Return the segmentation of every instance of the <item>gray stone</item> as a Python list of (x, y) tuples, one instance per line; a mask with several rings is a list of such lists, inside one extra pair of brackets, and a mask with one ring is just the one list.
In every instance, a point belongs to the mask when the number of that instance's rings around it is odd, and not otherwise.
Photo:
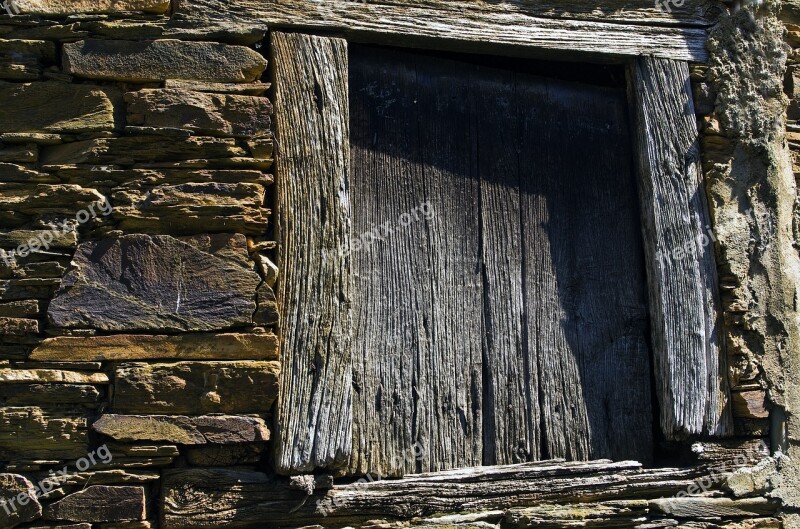
[(143, 520), (145, 516), (145, 505), (144, 488), (140, 486), (118, 486), (90, 485), (84, 489), (69, 495), (45, 508), (44, 517), (49, 520), (63, 520), (77, 522), (88, 522), (92, 523), (134, 520)]
[(257, 309), (253, 317), (254, 322), (263, 325), (271, 326), (279, 324), (279, 311), (276, 297), (274, 291), (269, 285), (267, 280), (259, 286), (257, 293)]
[(270, 434), (263, 419), (253, 417), (235, 416), (200, 416), (196, 417), (155, 415), (127, 415), (105, 414), (93, 424), (94, 431), (118, 441), (126, 442), (147, 441), (166, 442), (186, 445), (233, 444), (264, 442), (269, 440)]
[(220, 445), (205, 445), (197, 447), (188, 447), (186, 450), (187, 461), (193, 466), (202, 466), (215, 467), (228, 466), (251, 465), (257, 464), (260, 460), (265, 450), (266, 445), (262, 443), (254, 444)]
[(89, 242), (79, 245), (74, 258), (75, 267), (65, 278), (47, 313), (52, 325), (62, 328), (91, 328), (107, 331), (210, 331), (249, 325), (256, 307), (253, 297), (260, 281), (256, 273), (232, 262), (201, 251), (170, 236), (127, 235), (122, 237)]
[(214, 82), (251, 82), (257, 80), (266, 68), (267, 63), (261, 54), (246, 47), (204, 42), (190, 42), (175, 40), (133, 41), (121, 41), (89, 39), (64, 45), (63, 56), (63, 65), (66, 72), (82, 77), (133, 82), (154, 82), (169, 79), (196, 80)]
[[(38, 519), (41, 515), (42, 509), (37, 497), (32, 482), (20, 475), (10, 474), (0, 474), (0, 511), (0, 528), (9, 529), (17, 525)], [(23, 499), (24, 505), (18, 499)]]

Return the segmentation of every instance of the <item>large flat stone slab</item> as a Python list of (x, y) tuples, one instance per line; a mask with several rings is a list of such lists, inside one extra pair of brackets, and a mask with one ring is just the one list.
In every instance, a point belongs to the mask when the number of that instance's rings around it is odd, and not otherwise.
[(127, 415), (105, 414), (92, 425), (94, 430), (117, 441), (128, 442), (147, 441), (166, 442), (184, 445), (229, 444), (264, 442), (269, 440), (270, 433), (263, 419), (252, 417), (215, 415), (194, 417), (158, 415)]
[(119, 335), (84, 337), (66, 336), (46, 339), (31, 352), (30, 360), (39, 361), (104, 361), (137, 360), (275, 360), (279, 358), (279, 346), (277, 336), (271, 333), (256, 334), (234, 333), (213, 334), (208, 332), (178, 335)]
[(112, 102), (103, 90), (95, 86), (63, 83), (59, 82), (36, 82), (21, 84), (8, 84), (0, 83), (0, 100), (14, 103), (0, 105), (0, 121), (4, 133), (30, 132), (35, 133), (77, 133), (103, 131), (110, 131), (114, 129), (114, 111)]
[(123, 41), (89, 39), (65, 45), (63, 51), (63, 67), (66, 72), (86, 78), (136, 82), (153, 82), (173, 79), (239, 83), (256, 81), (266, 69), (267, 62), (261, 54), (247, 47), (204, 42), (191, 42), (168, 39), (151, 41)]
[(146, 89), (135, 92), (126, 93), (124, 97), (128, 113), (128, 125), (162, 128), (180, 128), (203, 134), (251, 138), (267, 135), (270, 131), (270, 117), (273, 107), (267, 98), (255, 96), (205, 93), (186, 90), (174, 90)]
[(145, 516), (145, 503), (144, 488), (140, 486), (118, 486), (90, 485), (84, 489), (69, 495), (58, 501), (46, 507), (43, 514), (45, 519), (95, 523), (144, 520)]
[(65, 277), (48, 310), (48, 318), (53, 326), (61, 328), (90, 328), (113, 332), (146, 331), (214, 331), (250, 325), (256, 307), (254, 296), (261, 279), (254, 271), (208, 253), (170, 236), (128, 235), (79, 244), (73, 262), (75, 266)]
[(164, 364), (130, 363), (118, 366), (115, 373), (114, 411), (120, 413), (202, 414), (207, 413), (267, 413), (277, 396), (280, 362), (262, 362), (240, 361), (236, 362), (183, 362)]

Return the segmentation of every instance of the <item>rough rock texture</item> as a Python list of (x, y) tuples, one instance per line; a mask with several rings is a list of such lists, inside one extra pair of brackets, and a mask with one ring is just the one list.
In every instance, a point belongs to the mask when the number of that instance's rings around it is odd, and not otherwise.
[(63, 62), (65, 71), (72, 74), (93, 79), (109, 79), (133, 82), (152, 82), (168, 79), (199, 80), (215, 82), (250, 82), (258, 79), (266, 68), (266, 61), (262, 55), (246, 47), (209, 43), (192, 43), (175, 40), (134, 41), (118, 41), (89, 39), (63, 46)]
[(206, 445), (198, 447), (191, 447), (187, 449), (186, 454), (188, 462), (194, 466), (220, 467), (225, 466), (256, 465), (265, 453), (266, 444), (242, 444), (240, 445)]
[(43, 383), (41, 384), (6, 384), (0, 385), (0, 405), (7, 406), (22, 406), (27, 405), (44, 406), (80, 404), (95, 405), (101, 401), (103, 394), (97, 386), (78, 384), (57, 384)]
[[(704, 145), (708, 159), (705, 166), (713, 220), (718, 241), (720, 274), (733, 389), (750, 389), (761, 384), (766, 386), (770, 409), (774, 418), (772, 429), (787, 430), (788, 439), (777, 430), (774, 445), (795, 455), (800, 437), (800, 329), (798, 323), (796, 299), (800, 280), (800, 259), (794, 244), (800, 234), (793, 217), (797, 193), (789, 153), (786, 149), (784, 111), (786, 103), (782, 82), (787, 53), (783, 38), (785, 29), (771, 13), (756, 18), (746, 9), (723, 21), (712, 33), (708, 44), (711, 53), (709, 75), (717, 95), (716, 115), (720, 125), (720, 135), (707, 135)], [(788, 503), (800, 508), (800, 494), (795, 487), (784, 487), (781, 493)], [(800, 474), (796, 463), (785, 465), (782, 471), (789, 481), (795, 481)], [(788, 424), (783, 424), (784, 413), (788, 414)]]
[[(47, 147), (42, 150), (41, 161), (45, 166), (59, 166), (75, 164), (107, 164), (130, 165), (160, 161), (177, 161), (199, 159), (214, 159), (244, 156), (245, 152), (230, 139), (199, 137), (190, 137), (174, 138), (155, 136), (131, 136), (127, 137), (94, 139)], [(104, 169), (95, 169), (96, 173)]]
[(5, 460), (36, 459), (77, 459), (86, 455), (88, 444), (87, 417), (71, 412), (47, 411), (38, 407), (27, 406), (0, 408), (0, 459)]
[(170, 236), (127, 235), (122, 237), (80, 244), (73, 260), (75, 267), (65, 278), (47, 313), (52, 325), (64, 328), (94, 328), (105, 331), (123, 332), (132, 331), (211, 331), (250, 325), (256, 307), (253, 294), (260, 281), (256, 273), (201, 251)]
[(261, 233), (267, 228), (268, 210), (263, 209), (265, 190), (262, 185), (249, 183), (190, 183), (130, 189), (121, 189), (112, 195), (112, 200), (117, 206), (115, 214), (124, 229), (138, 231), (184, 233), (195, 231), (198, 225), (209, 231), (231, 231), (249, 233)]
[(132, 520), (143, 520), (145, 516), (145, 503), (144, 488), (140, 486), (115, 486), (91, 485), (50, 505), (44, 510), (43, 517), (50, 520), (65, 520), (77, 522), (110, 522)]
[(14, 104), (0, 105), (0, 120), (3, 132), (12, 132), (75, 133), (110, 130), (114, 129), (114, 108), (105, 91), (99, 87), (87, 85), (72, 85), (59, 82), (39, 82), (23, 84), (0, 83), (0, 98), (4, 101), (14, 101)]
[(115, 390), (113, 408), (116, 413), (154, 413), (177, 414), (230, 413), (258, 413), (270, 410), (278, 391), (279, 362), (181, 362), (172, 364), (121, 364), (115, 371)]
[(45, 41), (29, 40), (0, 40), (0, 79), (6, 79), (16, 81), (38, 80), (46, 66), (56, 61), (56, 48), (54, 43)]
[[(0, 527), (11, 528), (22, 523), (33, 521), (40, 517), (42, 513), (42, 509), (35, 492), (34, 487), (30, 480), (21, 475), (9, 474), (0, 474)], [(28, 498), (24, 505), (19, 500), (11, 504), (12, 500), (16, 499), (20, 494)]]
[(128, 125), (151, 127), (181, 128), (202, 134), (243, 137), (255, 137), (268, 135), (270, 128), (270, 116), (273, 108), (266, 98), (241, 95), (215, 94), (171, 89), (173, 90), (144, 90), (125, 94), (125, 100), (128, 105)]
[(97, 432), (118, 441), (129, 442), (140, 440), (175, 443), (184, 445), (229, 444), (260, 442), (269, 441), (270, 434), (263, 419), (250, 417), (230, 416), (202, 416), (196, 417), (153, 415), (145, 416), (105, 414), (91, 426)]

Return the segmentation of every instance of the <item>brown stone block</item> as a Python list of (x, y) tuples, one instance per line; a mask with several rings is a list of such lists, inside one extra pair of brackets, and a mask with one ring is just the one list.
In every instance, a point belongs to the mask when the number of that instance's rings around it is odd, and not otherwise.
[(127, 12), (165, 13), (170, 5), (169, 0), (15, 0), (14, 4), (19, 10), (21, 14), (29, 14), (47, 16), (64, 16), (78, 14), (109, 14)]
[(63, 460), (78, 459), (85, 456), (89, 445), (87, 423), (87, 417), (71, 412), (58, 413), (51, 411), (46, 411), (38, 407), (9, 407), (0, 409), (0, 460), (35, 459)]
[(767, 408), (767, 403), (766, 392), (762, 390), (755, 390), (753, 391), (748, 391), (732, 392), (731, 395), (733, 406), (734, 415), (741, 418), (746, 418), (761, 419), (769, 417), (769, 412)]
[(140, 360), (274, 360), (278, 358), (278, 339), (273, 333), (256, 334), (234, 333), (217, 334), (207, 333), (193, 333), (189, 334), (160, 336), (156, 335), (119, 335), (88, 337), (71, 337), (67, 336), (47, 339), (34, 349), (30, 356), (30, 360), (99, 361)]
[(69, 84), (58, 82), (40, 82), (24, 84), (0, 84), (0, 98), (4, 103), (0, 108), (0, 121), (4, 133), (32, 132), (37, 133), (77, 133), (103, 131), (110, 131), (114, 129), (113, 105), (107, 95), (100, 87), (88, 85)]
[(279, 362), (238, 361), (234, 362), (183, 362), (168, 364), (123, 364), (117, 367), (115, 375), (115, 390), (113, 408), (116, 413), (155, 413), (178, 414), (229, 413), (268, 413), (277, 396), (280, 367)]
[(273, 107), (267, 98), (242, 95), (214, 94), (181, 90), (141, 90), (124, 94), (127, 105), (129, 125), (162, 128), (180, 128), (203, 134), (251, 138), (267, 135), (270, 131), (270, 117)]

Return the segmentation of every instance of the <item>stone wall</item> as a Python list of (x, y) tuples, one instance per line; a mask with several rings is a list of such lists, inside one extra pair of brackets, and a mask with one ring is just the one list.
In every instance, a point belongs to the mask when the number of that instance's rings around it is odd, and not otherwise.
[[(358, 514), (366, 501), (346, 486), (331, 489), (330, 477), (283, 478), (272, 475), (270, 457), (271, 418), (279, 382), (278, 313), (273, 288), (278, 278), (270, 206), (273, 201), (271, 110), (263, 29), (251, 24), (198, 27), (170, 14), (170, 0), (16, 0), (0, 18), (0, 411), (0, 501), (0, 527), (96, 529), (135, 528), (345, 526), (393, 527), (364, 519), (405, 518), (404, 511)], [(763, 459), (759, 466), (727, 474), (702, 495), (666, 501), (657, 498), (679, 494), (694, 479), (714, 474), (715, 465), (779, 428), (787, 428), (788, 438), (776, 437), (784, 453), (800, 438), (791, 395), (797, 363), (795, 234), (790, 228), (796, 194), (783, 139), (793, 148), (799, 129), (794, 101), (785, 122), (781, 80), (786, 60), (782, 29), (771, 13), (755, 20), (746, 11), (725, 21), (711, 39), (712, 62), (692, 69), (719, 264), (738, 438), (725, 445), (696, 445), (693, 474), (665, 472), (638, 486), (636, 468), (613, 471), (624, 483), (609, 496), (596, 492), (569, 495), (568, 506), (532, 493), (523, 502), (473, 508), (475, 515), (444, 520), (461, 527), (597, 526), (774, 528), (797, 507), (793, 470), (785, 458)], [(787, 88), (792, 96), (800, 94), (800, 76), (791, 51)], [(346, 497), (342, 515), (326, 518), (325, 497)], [(745, 41), (752, 61), (736, 50)], [(790, 44), (800, 44), (800, 37), (789, 32)], [(422, 515), (414, 524), (431, 525)]]
[[(277, 279), (270, 229), (272, 142), (267, 84), (261, 82), (267, 63), (261, 52), (233, 37), (201, 42), (193, 32), (167, 29), (169, 1), (63, 2), (18, 1), (19, 13), (0, 19), (0, 245), (4, 250), (0, 264), (0, 359), (0, 454), (5, 471), (0, 496), (8, 499), (67, 467), (65, 481), (41, 487), (53, 490), (22, 506), (23, 499), (0, 511), (1, 526), (35, 521), (37, 527), (71, 523), (76, 527), (156, 527), (161, 469), (179, 466), (260, 465), (270, 436), (269, 421), (278, 386), (277, 312), (272, 287)], [(261, 33), (245, 39), (250, 45), (264, 37)]]

